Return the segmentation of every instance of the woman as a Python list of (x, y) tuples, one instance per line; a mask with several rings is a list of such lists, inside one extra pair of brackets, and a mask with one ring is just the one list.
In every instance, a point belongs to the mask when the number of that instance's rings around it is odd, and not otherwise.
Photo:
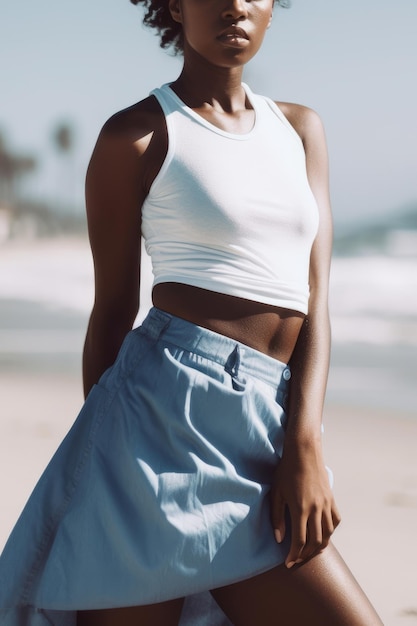
[[(80, 626), (174, 626), (179, 622), (184, 596), (208, 590), (235, 626), (301, 625), (370, 626), (382, 624), (329, 539), (340, 520), (321, 450), (321, 421), (328, 366), (330, 337), (327, 298), (332, 229), (328, 192), (326, 147), (320, 119), (309, 109), (256, 96), (241, 82), (243, 66), (257, 53), (272, 17), (272, 0), (172, 0), (151, 3), (146, 20), (161, 31), (163, 45), (172, 44), (185, 55), (180, 78), (107, 121), (100, 135), (88, 169), (86, 193), (89, 231), (95, 266), (95, 301), (87, 333), (84, 356), (85, 407), (35, 490), (5, 550), (1, 572), (3, 624), (72, 624)], [(154, 279), (153, 308), (141, 328), (130, 332), (139, 306), (140, 230), (153, 260)]]

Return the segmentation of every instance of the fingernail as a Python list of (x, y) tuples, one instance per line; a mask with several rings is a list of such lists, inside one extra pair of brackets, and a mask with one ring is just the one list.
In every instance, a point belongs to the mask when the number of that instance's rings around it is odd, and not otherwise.
[(300, 558), (298, 559), (297, 559), (295, 563), (298, 564), (302, 563), (303, 560)]
[(280, 531), (279, 530), (275, 530), (275, 537), (277, 542), (280, 543), (282, 542), (282, 536)]
[(291, 561), (286, 564), (286, 565), (288, 569), (292, 568), (293, 567), (295, 563), (294, 561)]

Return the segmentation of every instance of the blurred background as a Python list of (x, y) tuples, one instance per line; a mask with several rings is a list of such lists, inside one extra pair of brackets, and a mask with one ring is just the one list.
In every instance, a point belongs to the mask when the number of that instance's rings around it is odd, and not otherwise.
[[(317, 110), (325, 123), (329, 147), (335, 228), (334, 259), (331, 280), (331, 310), (334, 340), (327, 403), (329, 436), (334, 439), (333, 465), (341, 464), (347, 480), (356, 472), (342, 465), (355, 453), (343, 448), (349, 437), (365, 446), (356, 485), (356, 513), (347, 508), (352, 527), (359, 526), (366, 513), (376, 523), (363, 540), (376, 541), (375, 528), (383, 519), (409, 543), (400, 567), (417, 560), (417, 549), (413, 529), (417, 523), (417, 472), (416, 468), (417, 366), (417, 81), (417, 5), (414, 0), (345, 2), (294, 0), (290, 9), (277, 8), (263, 48), (247, 69), (244, 79), (257, 91), (275, 99), (299, 102)], [(69, 2), (2, 0), (0, 11), (0, 382), (2, 398), (0, 420), (0, 490), (9, 504), (0, 511), (0, 547), (34, 482), (82, 402), (80, 360), (85, 329), (93, 296), (92, 265), (87, 241), (83, 188), (87, 164), (102, 123), (113, 113), (145, 97), (152, 88), (177, 77), (182, 60), (159, 49), (157, 37), (141, 25), (141, 10), (124, 0), (73, 0)], [(346, 535), (344, 540), (391, 624), (417, 623), (417, 589), (417, 569), (396, 578), (398, 600), (389, 602), (393, 578), (378, 582), (366, 571), (367, 559)], [(358, 494), (373, 463), (375, 479), (386, 483), (381, 502)], [(145, 260), (141, 320), (149, 304), (150, 268)], [(341, 481), (341, 497), (349, 501), (351, 486)], [(392, 564), (400, 557), (392, 544)]]

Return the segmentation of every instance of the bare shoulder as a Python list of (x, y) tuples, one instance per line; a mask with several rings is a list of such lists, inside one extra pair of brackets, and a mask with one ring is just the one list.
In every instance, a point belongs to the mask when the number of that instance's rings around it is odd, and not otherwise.
[(163, 126), (163, 115), (159, 105), (154, 97), (151, 96), (135, 104), (112, 115), (105, 123), (101, 131), (100, 135), (111, 140), (118, 141), (136, 142)]
[(95, 169), (95, 164), (106, 164), (115, 174), (115, 169), (127, 171), (131, 168), (135, 171), (139, 183), (145, 192), (149, 189), (151, 183), (166, 154), (167, 146), (167, 136), (164, 116), (156, 98), (151, 96), (113, 115), (106, 121), (101, 130), (91, 159), (88, 173)]
[(300, 137), (305, 147), (313, 142), (324, 140), (324, 130), (322, 120), (316, 111), (308, 107), (303, 105), (285, 102), (276, 102), (276, 104)]

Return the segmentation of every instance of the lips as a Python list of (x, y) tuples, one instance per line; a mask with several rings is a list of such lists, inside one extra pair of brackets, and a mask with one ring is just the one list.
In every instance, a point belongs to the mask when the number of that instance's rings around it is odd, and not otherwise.
[(231, 40), (235, 40), (242, 39), (249, 40), (248, 35), (245, 30), (239, 27), (233, 26), (223, 30), (217, 38), (224, 41)]

